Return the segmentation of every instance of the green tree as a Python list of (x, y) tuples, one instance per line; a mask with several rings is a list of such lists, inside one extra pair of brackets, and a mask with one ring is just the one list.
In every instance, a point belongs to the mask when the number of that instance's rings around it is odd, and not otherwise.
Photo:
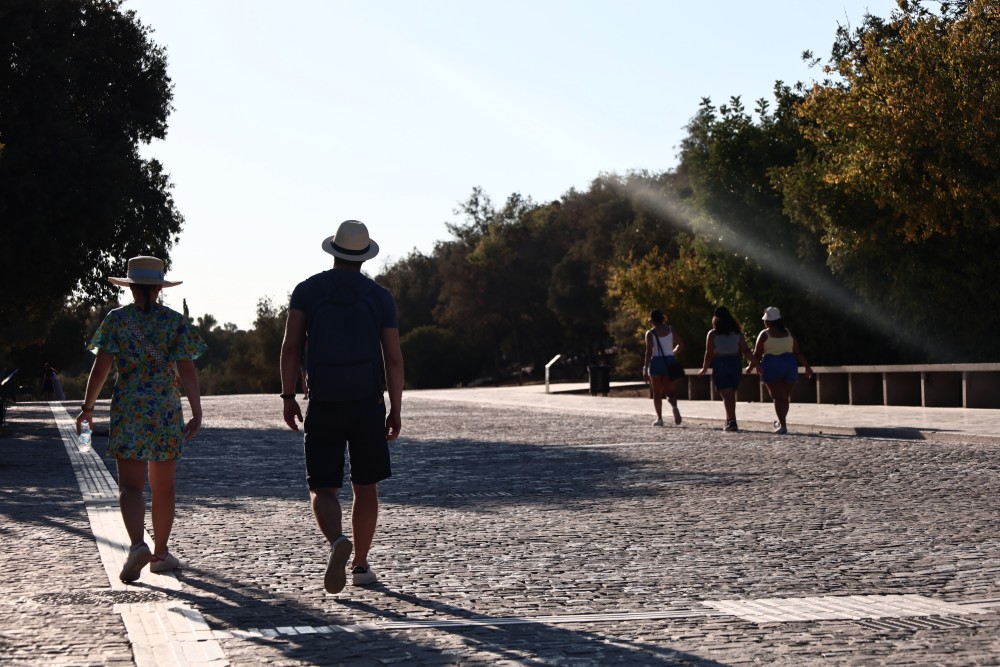
[(253, 330), (248, 335), (250, 347), (248, 357), (250, 374), (257, 379), (248, 386), (248, 391), (251, 387), (256, 391), (267, 393), (280, 393), (281, 387), (278, 363), (288, 309), (286, 304), (280, 307), (276, 306), (271, 298), (265, 297), (258, 300), (256, 317)]
[(844, 193), (864, 198), (885, 215), (860, 225), (837, 216), (824, 216), (821, 202), (805, 220), (824, 230), (832, 255), (886, 232), (912, 242), (949, 234), (965, 228), (997, 229), (1000, 225), (1000, 179), (996, 178), (1000, 155), (1000, 48), (1000, 8), (994, 0), (974, 0), (963, 3), (944, 3), (944, 13), (932, 13), (919, 2), (903, 0), (889, 22), (869, 15), (856, 31), (840, 28), (828, 71), (838, 78), (814, 88), (800, 108), (806, 134), (816, 153), (803, 167), (819, 169), (815, 179)]
[(589, 363), (602, 360), (606, 351), (615, 348), (621, 352), (634, 346), (634, 322), (622, 307), (619, 293), (608, 291), (609, 280), (618, 272), (634, 265), (636, 259), (653, 252), (674, 256), (678, 253), (677, 238), (685, 233), (688, 225), (673, 205), (664, 205), (673, 200), (680, 181), (673, 174), (653, 175), (642, 171), (623, 175), (604, 174), (593, 180), (586, 191), (572, 190), (565, 194), (551, 214), (553, 234), (567, 250), (561, 260), (556, 255), (549, 285), (548, 305), (563, 326), (564, 353), (582, 357)]
[[(786, 210), (793, 220), (822, 235), (831, 269), (869, 302), (869, 313), (903, 338), (910, 334), (908, 355), (916, 360), (996, 360), (1000, 355), (979, 333), (1000, 326), (1000, 265), (995, 261), (1000, 251), (1000, 61), (1000, 9), (994, 0), (942, 3), (936, 14), (919, 2), (901, 1), (889, 21), (869, 15), (857, 30), (840, 29), (827, 70), (832, 77), (812, 89), (798, 109), (809, 146), (796, 164), (781, 169), (780, 180)], [(945, 311), (949, 321), (976, 321), (976, 327), (961, 328), (943, 345), (929, 343)]]
[(482, 362), (480, 355), (481, 351), (467, 342), (458, 334), (434, 326), (424, 326), (412, 330), (401, 338), (401, 346), (406, 363), (406, 384), (415, 388), (435, 388), (450, 387), (468, 382), (478, 377)]
[[(773, 186), (773, 170), (794, 163), (805, 144), (794, 107), (802, 99), (797, 90), (777, 81), (774, 90), (774, 104), (764, 98), (757, 101), (753, 113), (748, 111), (738, 96), (717, 108), (705, 98), (682, 143), (681, 168), (688, 180), (689, 194), (685, 202), (695, 236), (690, 245), (691, 259), (698, 267), (703, 294), (708, 304), (725, 305), (750, 328), (755, 327), (761, 312), (766, 305), (777, 305), (792, 316), (799, 338), (811, 341), (823, 354), (812, 355), (818, 360), (837, 361), (842, 350), (837, 338), (826, 335), (836, 330), (831, 325), (832, 314), (825, 306), (832, 293), (848, 304), (853, 297), (833, 281), (825, 264), (825, 254), (816, 234), (792, 223), (784, 212), (780, 192)], [(707, 329), (712, 308), (701, 312), (701, 328)]]
[(531, 215), (537, 207), (529, 200), (513, 193), (502, 208), (494, 208), (489, 198), (477, 188), (458, 212), (464, 212), (467, 218), (466, 225), (448, 225), (457, 240), (437, 247), (443, 260), (439, 265), (442, 288), (435, 318), (439, 325), (481, 341), (494, 351), (492, 372), (502, 373), (532, 364), (540, 367), (553, 346), (550, 337), (558, 334), (558, 325), (546, 304), (550, 269), (553, 255), (559, 257), (560, 251), (547, 241), (545, 218)]
[(680, 334), (687, 348), (678, 359), (685, 365), (694, 365), (700, 361), (701, 342), (704, 335), (703, 314), (711, 312), (711, 306), (705, 299), (701, 273), (697, 257), (692, 253), (689, 244), (682, 240), (678, 255), (665, 254), (657, 247), (640, 257), (632, 257), (611, 271), (608, 280), (608, 292), (618, 305), (612, 328), (619, 350), (617, 365), (619, 372), (640, 376), (644, 352), (643, 334), (649, 327), (649, 312), (655, 308), (661, 309), (667, 316), (668, 321)]
[(433, 312), (438, 303), (441, 287), (437, 256), (413, 251), (406, 257), (384, 268), (383, 272), (376, 277), (376, 281), (388, 289), (393, 295), (397, 308), (397, 313), (401, 335), (418, 328), (433, 325)]
[(116, 296), (115, 288), (105, 281), (107, 275), (122, 275), (126, 258), (144, 253), (166, 257), (183, 224), (170, 193), (170, 182), (159, 162), (139, 157), (138, 145), (165, 136), (172, 94), (164, 49), (151, 40), (151, 29), (140, 22), (133, 11), (123, 11), (120, 0), (11, 0), (4, 3), (0, 24), (0, 135), (6, 145), (0, 158), (0, 213), (5, 239), (0, 248), (0, 338), (7, 346), (41, 340), (66, 300), (75, 294), (94, 304)]

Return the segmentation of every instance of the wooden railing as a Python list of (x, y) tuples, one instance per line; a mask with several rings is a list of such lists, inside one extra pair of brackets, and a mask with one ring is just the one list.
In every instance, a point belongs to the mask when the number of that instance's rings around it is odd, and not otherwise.
[[(1000, 363), (944, 364), (881, 366), (838, 366), (814, 367), (814, 379), (806, 380), (800, 368), (800, 378), (793, 391), (793, 401), (827, 404), (945, 407), (1000, 409)], [(680, 397), (692, 400), (718, 400), (709, 375), (697, 376), (698, 369), (686, 369), (687, 374), (678, 387)], [(756, 376), (745, 376), (738, 391), (738, 401), (770, 401), (769, 393)]]

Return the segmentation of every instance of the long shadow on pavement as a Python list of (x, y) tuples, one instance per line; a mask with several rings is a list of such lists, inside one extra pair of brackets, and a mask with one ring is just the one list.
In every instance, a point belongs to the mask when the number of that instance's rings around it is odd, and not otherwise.
[[(462, 652), (472, 652), (476, 659), (507, 660), (526, 665), (571, 664), (614, 664), (722, 666), (718, 662), (670, 648), (596, 632), (540, 623), (501, 624), (504, 619), (485, 616), (460, 607), (391, 590), (380, 584), (374, 590), (414, 609), (422, 620), (432, 617), (469, 623), (418, 631), (426, 638), (445, 633), (451, 637), (424, 643), (411, 631), (358, 627), (356, 617), (363, 614), (365, 623), (408, 620), (407, 616), (381, 608), (373, 602), (343, 598), (329, 598), (335, 607), (322, 615), (290, 599), (252, 587), (210, 571), (186, 568), (177, 575), (186, 588), (180, 592), (144, 585), (140, 586), (183, 601), (200, 610), (212, 627), (232, 631), (254, 628), (350, 626), (351, 632), (319, 632), (281, 635), (275, 638), (251, 637), (245, 638), (263, 649), (276, 651), (286, 658), (318, 665), (331, 665), (359, 659), (376, 661), (403, 658), (413, 663), (425, 661), (437, 664), (443, 655), (462, 663)], [(336, 606), (352, 611), (350, 615), (337, 617)]]
[[(485, 438), (415, 439), (402, 438), (392, 444), (394, 477), (380, 484), (380, 497), (387, 502), (436, 507), (459, 507), (488, 501), (492, 504), (547, 504), (557, 499), (559, 503), (617, 497), (640, 498), (669, 492), (671, 487), (691, 485), (729, 485), (749, 482), (749, 476), (741, 474), (676, 470), (664, 472), (662, 462), (630, 451), (559, 444), (496, 440)], [(216, 506), (240, 505), (227, 499), (243, 498), (300, 500), (307, 497), (300, 435), (278, 429), (204, 429), (196, 443), (188, 448), (178, 470), (178, 502), (183, 502), (185, 497), (197, 497)]]

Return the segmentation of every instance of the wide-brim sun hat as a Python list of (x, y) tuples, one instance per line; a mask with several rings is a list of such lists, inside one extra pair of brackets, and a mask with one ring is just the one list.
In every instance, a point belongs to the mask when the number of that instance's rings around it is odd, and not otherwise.
[(346, 220), (340, 224), (335, 234), (322, 241), (322, 247), (324, 251), (338, 258), (351, 261), (361, 262), (375, 257), (379, 251), (379, 245), (370, 238), (367, 227), (362, 222), (355, 220)]
[(154, 285), (164, 287), (172, 287), (180, 284), (184, 281), (169, 281), (165, 279), (164, 274), (165, 263), (158, 258), (150, 256), (137, 256), (128, 260), (127, 277), (109, 277), (108, 281), (116, 285), (127, 287), (134, 285)]
[(783, 319), (779, 309), (776, 307), (767, 307), (762, 318), (763, 322), (772, 321)]

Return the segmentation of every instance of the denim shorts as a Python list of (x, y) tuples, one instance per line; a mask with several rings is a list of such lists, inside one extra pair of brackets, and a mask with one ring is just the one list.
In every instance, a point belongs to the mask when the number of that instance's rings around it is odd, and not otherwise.
[(782, 382), (793, 383), (797, 382), (798, 376), (798, 365), (796, 357), (793, 353), (787, 352), (776, 355), (765, 355), (762, 360), (762, 381), (766, 384), (782, 381)]
[(647, 372), (650, 377), (659, 376), (669, 377), (671, 366), (677, 364), (676, 357), (672, 355), (656, 355), (651, 357)]
[(712, 379), (715, 390), (738, 389), (742, 376), (741, 356), (737, 355), (724, 355), (714, 357), (712, 364)]
[(341, 488), (344, 482), (345, 452), (349, 453), (351, 482), (357, 484), (373, 484), (391, 477), (389, 450), (385, 434), (386, 405), (381, 394), (377, 398), (354, 401), (324, 402), (310, 400), (304, 421), (304, 445), (307, 481), (310, 490), (322, 488)]

